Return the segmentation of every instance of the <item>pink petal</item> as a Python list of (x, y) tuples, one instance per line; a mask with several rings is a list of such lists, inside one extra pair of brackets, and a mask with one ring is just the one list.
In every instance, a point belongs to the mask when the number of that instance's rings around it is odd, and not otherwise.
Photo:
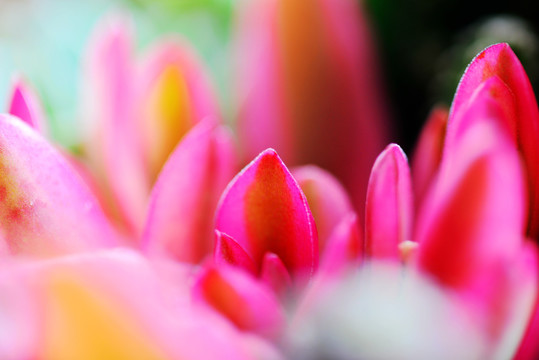
[(224, 233), (216, 231), (216, 237), (214, 255), (214, 261), (218, 266), (229, 265), (240, 267), (252, 274), (256, 276), (257, 272), (256, 265), (252, 259), (238, 243), (231, 237)]
[(378, 157), (373, 167), (367, 193), (365, 229), (365, 252), (367, 257), (400, 260), (399, 243), (411, 239), (413, 209), (410, 172), (406, 156), (400, 147), (395, 144), (390, 144)]
[(442, 156), (444, 145), (447, 121), (449, 112), (447, 108), (441, 106), (433, 108), (422, 130), (414, 152), (411, 164), (412, 178), (416, 204), (417, 204), (416, 210), (420, 208), (423, 199), (433, 181), (434, 178), (437, 173)]
[(32, 129), (16, 118), (0, 114), (0, 165), (1, 169), (0, 192), (1, 205), (0, 212), (3, 238), (7, 241), (11, 253), (18, 253), (42, 255), (53, 255), (114, 245), (117, 240), (107, 220), (89, 191), (62, 156)]
[(196, 123), (207, 117), (218, 119), (219, 115), (217, 104), (210, 87), (205, 70), (187, 43), (178, 39), (168, 39), (152, 46), (148, 51), (140, 66), (140, 81), (137, 105), (140, 116), (140, 129), (143, 135), (144, 156), (152, 181), (156, 178), (169, 155), (183, 137)]
[(282, 0), (251, 1), (240, 16), (238, 29), (239, 57), (240, 135), (247, 157), (251, 158), (266, 147), (275, 147), (286, 163), (292, 165), (315, 164), (327, 170), (336, 176), (350, 193), (356, 209), (362, 212), (369, 171), (376, 156), (386, 143), (387, 131), (387, 116), (377, 72), (378, 65), (374, 55), (366, 23), (355, 2), (346, 0), (319, 0), (308, 2), (298, 2)]
[[(508, 103), (514, 103), (515, 119), (510, 119), (518, 137), (516, 144), (523, 156), (528, 175), (528, 189), (530, 201), (529, 214), (528, 235), (532, 237), (539, 235), (539, 185), (539, 150), (535, 143), (539, 137), (539, 113), (533, 90), (524, 69), (508, 44), (503, 43), (494, 45), (486, 49), (475, 58), (469, 66), (459, 85), (451, 110), (450, 118), (456, 120), (467, 105), (474, 93), (481, 83), (493, 76), (497, 77), (509, 88), (511, 96), (501, 96), (497, 99), (504, 107)], [(454, 124), (449, 124), (448, 129), (448, 136), (450, 136)]]
[(418, 217), (415, 239), (419, 242), (418, 260), (419, 266), (446, 285), (461, 288), (488, 274), (493, 262), (513, 257), (519, 246), (524, 227), (525, 204), (522, 171), (519, 157), (503, 126), (504, 111), (485, 91), (467, 110), (463, 122), (468, 123), (467, 130), (461, 135), (450, 153), (444, 155), (437, 180)]
[(285, 291), (290, 288), (292, 283), (290, 275), (288, 271), (285, 266), (281, 260), (276, 254), (272, 253), (266, 253), (263, 259), (260, 276), (263, 281), (277, 294), (284, 294), (284, 290)]
[(276, 254), (281, 260), (290, 273), (294, 276), (302, 273), (308, 276), (312, 275), (318, 264), (318, 240), (311, 213), (304, 195), (286, 167), (273, 149), (269, 149), (263, 152), (241, 171), (229, 185), (222, 197), (216, 215), (216, 229), (233, 237), (237, 242), (252, 258), (260, 271), (264, 256), (268, 252)]
[(346, 191), (340, 183), (331, 174), (324, 170), (315, 166), (310, 165), (295, 168), (291, 170), (293, 176), (296, 180), (304, 193), (306, 197), (311, 211), (316, 224), (319, 240), (319, 246), (320, 252), (323, 252), (329, 237), (337, 225), (348, 213), (352, 211), (352, 206)]
[(325, 251), (321, 257), (321, 261), (320, 272), (324, 271), (333, 274), (339, 273), (343, 269), (358, 266), (361, 260), (363, 253), (363, 243), (362, 234), (360, 231), (356, 213), (351, 212), (342, 220), (334, 230), (329, 240)]
[(224, 266), (219, 268), (210, 267), (203, 270), (194, 287), (195, 298), (205, 302), (231, 321), (240, 329), (253, 332), (272, 337), (278, 334), (284, 323), (284, 317), (278, 300), (267, 287), (258, 282), (254, 277), (231, 267)]
[(118, 225), (129, 234), (138, 234), (143, 224), (150, 184), (146, 174), (141, 141), (141, 135), (135, 121), (135, 74), (132, 56), (132, 34), (129, 21), (117, 16), (109, 16), (101, 21), (92, 37), (83, 68), (84, 81), (83, 108), (85, 147), (89, 162), (96, 174), (107, 200), (107, 205), (111, 210)]
[(43, 134), (47, 134), (47, 124), (45, 119), (44, 112), (38, 97), (36, 94), (22, 79), (18, 78), (15, 81), (12, 87), (12, 91), (8, 107), (8, 112), (12, 115), (16, 116), (34, 128), (39, 132)]
[(213, 217), (221, 193), (235, 173), (235, 156), (230, 134), (213, 120), (208, 119), (199, 123), (178, 145), (165, 165), (152, 191), (146, 225), (143, 238), (143, 245), (148, 252), (169, 256), (181, 261), (198, 262), (206, 256), (212, 253), (214, 240)]

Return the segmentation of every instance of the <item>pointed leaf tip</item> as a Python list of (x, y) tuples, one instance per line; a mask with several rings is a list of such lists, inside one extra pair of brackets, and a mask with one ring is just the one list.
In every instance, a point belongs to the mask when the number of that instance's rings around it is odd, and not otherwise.
[(226, 234), (215, 230), (215, 237), (216, 241), (215, 243), (214, 260), (217, 265), (231, 265), (240, 267), (255, 275), (257, 274), (257, 270), (255, 264), (252, 259), (238, 243), (233, 238)]
[(400, 259), (398, 246), (400, 242), (411, 239), (412, 215), (412, 196), (410, 172), (406, 156), (400, 147), (395, 144), (389, 144), (376, 160), (372, 170), (367, 193), (365, 226), (366, 232), (366, 255), (375, 258), (383, 258)]
[(529, 210), (527, 236), (536, 237), (539, 233), (539, 186), (539, 149), (536, 145), (537, 138), (539, 138), (539, 111), (531, 84), (522, 65), (508, 44), (501, 43), (490, 46), (475, 57), (466, 70), (460, 82), (452, 104), (448, 126), (448, 140), (458, 125), (459, 119), (470, 103), (474, 93), (485, 82), (493, 77), (497, 77), (508, 89), (503, 96), (499, 96), (497, 100), (504, 107), (514, 106), (514, 115), (510, 129), (514, 129), (517, 137), (515, 145), (522, 155), (528, 175)]
[(21, 78), (17, 78), (13, 83), (11, 95), (8, 106), (8, 112), (13, 115), (19, 118), (38, 131), (43, 134), (46, 132), (46, 126), (44, 113), (37, 95)]
[(276, 254), (281, 260), (287, 269), (293, 274), (304, 273), (313, 274), (318, 262), (318, 243), (316, 229), (306, 199), (299, 186), (277, 154), (274, 149), (267, 149), (254, 159), (247, 167), (243, 169), (229, 185), (222, 197), (216, 217), (216, 229), (233, 237), (238, 243), (252, 257), (260, 272), (263, 258), (267, 252)]

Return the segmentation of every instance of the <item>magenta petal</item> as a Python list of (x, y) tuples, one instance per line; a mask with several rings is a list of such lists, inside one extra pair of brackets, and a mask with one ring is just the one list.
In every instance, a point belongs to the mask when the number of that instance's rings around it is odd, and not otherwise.
[(288, 170), (274, 150), (270, 149), (263, 152), (241, 171), (229, 185), (222, 197), (216, 215), (216, 229), (233, 237), (237, 242), (252, 258), (260, 271), (264, 255), (269, 252), (276, 254), (281, 260), (290, 273), (294, 276), (298, 274), (310, 276), (314, 273), (318, 263), (318, 241), (315, 226), (305, 197), (300, 188)]
[(398, 245), (402, 242), (411, 239), (412, 215), (413, 202), (411, 186), (410, 172), (406, 156), (400, 147), (395, 144), (390, 144), (380, 155), (374, 164), (369, 182), (365, 214), (365, 253), (367, 257), (400, 260)]
[(45, 119), (44, 113), (38, 97), (30, 87), (21, 79), (17, 79), (13, 85), (11, 96), (8, 108), (8, 112), (12, 115), (16, 116), (28, 124), (42, 134), (46, 134), (47, 130), (46, 129), (47, 125)]
[(418, 262), (420, 267), (434, 276), (444, 284), (459, 288), (465, 287), (485, 275), (492, 263), (513, 256), (519, 247), (524, 228), (524, 219), (526, 204), (522, 173), (519, 156), (503, 126), (503, 110), (485, 93), (484, 97), (478, 98), (466, 112), (464, 122), (469, 123), (466, 131), (458, 139), (451, 152), (446, 153), (442, 162), (439, 175), (435, 184), (418, 216), (416, 238), (419, 244), (418, 253)]
[(507, 43), (503, 43), (490, 46), (478, 55), (468, 67), (460, 83), (452, 105), (448, 130), (448, 136), (452, 136), (453, 126), (452, 122), (457, 120), (468, 105), (474, 93), (481, 83), (494, 76), (498, 77), (509, 89), (510, 96), (500, 96), (497, 101), (503, 106), (507, 106), (507, 103), (514, 103), (515, 119), (510, 119), (518, 137), (516, 144), (522, 154), (528, 174), (528, 189), (530, 200), (529, 212), (528, 235), (535, 238), (539, 233), (539, 183), (539, 149), (536, 144), (539, 137), (539, 113), (534, 93), (528, 78), (521, 64)]
[(260, 276), (263, 281), (267, 284), (278, 294), (282, 294), (285, 290), (289, 288), (292, 283), (291, 280), (290, 275), (285, 266), (281, 260), (276, 254), (270, 253), (266, 253), (263, 259), (262, 267)]
[(231, 237), (216, 230), (214, 256), (214, 260), (217, 265), (230, 265), (240, 267), (252, 274), (257, 276), (257, 270), (255, 264), (252, 259), (238, 243)]
[(0, 230), (12, 253), (51, 255), (98, 248), (116, 244), (116, 239), (110, 226), (95, 199), (73, 170), (57, 151), (26, 124), (11, 116), (0, 115), (0, 208), (0, 215), (2, 226)]
[(195, 298), (199, 301), (203, 301), (219, 312), (242, 330), (252, 331), (270, 337), (277, 335), (284, 323), (284, 316), (278, 300), (269, 288), (265, 286), (252, 276), (232, 267), (225, 266), (218, 268), (210, 267), (203, 270), (193, 289)]
[(319, 240), (319, 251), (323, 252), (329, 237), (337, 225), (348, 213), (352, 211), (352, 205), (346, 191), (336, 178), (328, 172), (316, 166), (309, 165), (295, 168), (291, 170), (293, 176), (299, 184), (307, 199), (311, 211), (316, 224)]
[(233, 176), (235, 169), (235, 156), (230, 134), (213, 120), (208, 119), (199, 123), (178, 145), (167, 161), (152, 191), (146, 225), (143, 238), (143, 243), (148, 252), (167, 255), (182, 261), (198, 262), (204, 257), (212, 253), (214, 236), (213, 227), (213, 216), (220, 196), (227, 183)]

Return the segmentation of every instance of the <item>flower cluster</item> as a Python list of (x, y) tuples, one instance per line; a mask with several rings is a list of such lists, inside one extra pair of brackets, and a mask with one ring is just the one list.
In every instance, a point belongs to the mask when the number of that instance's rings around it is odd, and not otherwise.
[(450, 108), (433, 109), (419, 140), (410, 165), (401, 147), (388, 143), (390, 130), (368, 31), (354, 1), (342, 0), (291, 1), (263, 0), (242, 4), (237, 24), (237, 84), (231, 84), (240, 109), (231, 127), (225, 125), (205, 71), (189, 45), (177, 38), (165, 39), (139, 58), (134, 53), (130, 21), (113, 15), (99, 23), (84, 58), (81, 126), (85, 135), (82, 155), (76, 156), (52, 144), (47, 133), (47, 120), (37, 95), (23, 79), (14, 82), (7, 114), (0, 115), (0, 359), (347, 359), (356, 358), (443, 359), (532, 359), (539, 351), (538, 271), (539, 205), (539, 113), (535, 97), (523, 67), (507, 44), (492, 45), (474, 58), (462, 78)]

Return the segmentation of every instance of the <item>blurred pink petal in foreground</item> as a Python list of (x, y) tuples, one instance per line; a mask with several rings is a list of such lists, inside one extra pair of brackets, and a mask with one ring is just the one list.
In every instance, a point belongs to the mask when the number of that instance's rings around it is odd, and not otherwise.
[(2, 225), (0, 229), (1, 236), (13, 254), (19, 253), (48, 256), (117, 245), (116, 235), (95, 199), (86, 186), (59, 152), (55, 149), (33, 129), (19, 119), (6, 115), (0, 115), (0, 218)]
[(307, 1), (264, 0), (251, 2), (241, 11), (237, 32), (238, 44), (240, 95), (239, 131), (246, 158), (252, 158), (265, 148), (274, 147), (288, 165), (315, 164), (329, 171), (339, 179), (350, 193), (356, 210), (362, 213), (369, 171), (376, 156), (387, 142), (388, 133), (387, 112), (377, 74), (377, 65), (366, 22), (354, 0), (323, 0)]
[[(59, 258), (50, 261), (29, 263), (11, 261), (3, 264), (0, 285), (3, 294), (7, 292), (13, 301), (20, 295), (14, 289), (26, 290), (35, 300), (31, 309), (23, 302), (10, 301), (11, 321), (2, 325), (7, 327), (0, 335), (0, 357), (8, 356), (50, 359), (95, 359), (99, 358), (132, 359), (214, 359), (222, 357), (238, 359), (279, 358), (272, 346), (263, 340), (247, 334), (243, 335), (224, 321), (202, 308), (193, 306), (190, 301), (187, 285), (190, 274), (190, 269), (177, 264), (172, 268), (160, 267), (129, 250), (116, 250)], [(12, 334), (14, 342), (7, 347), (2, 347), (5, 334)]]

